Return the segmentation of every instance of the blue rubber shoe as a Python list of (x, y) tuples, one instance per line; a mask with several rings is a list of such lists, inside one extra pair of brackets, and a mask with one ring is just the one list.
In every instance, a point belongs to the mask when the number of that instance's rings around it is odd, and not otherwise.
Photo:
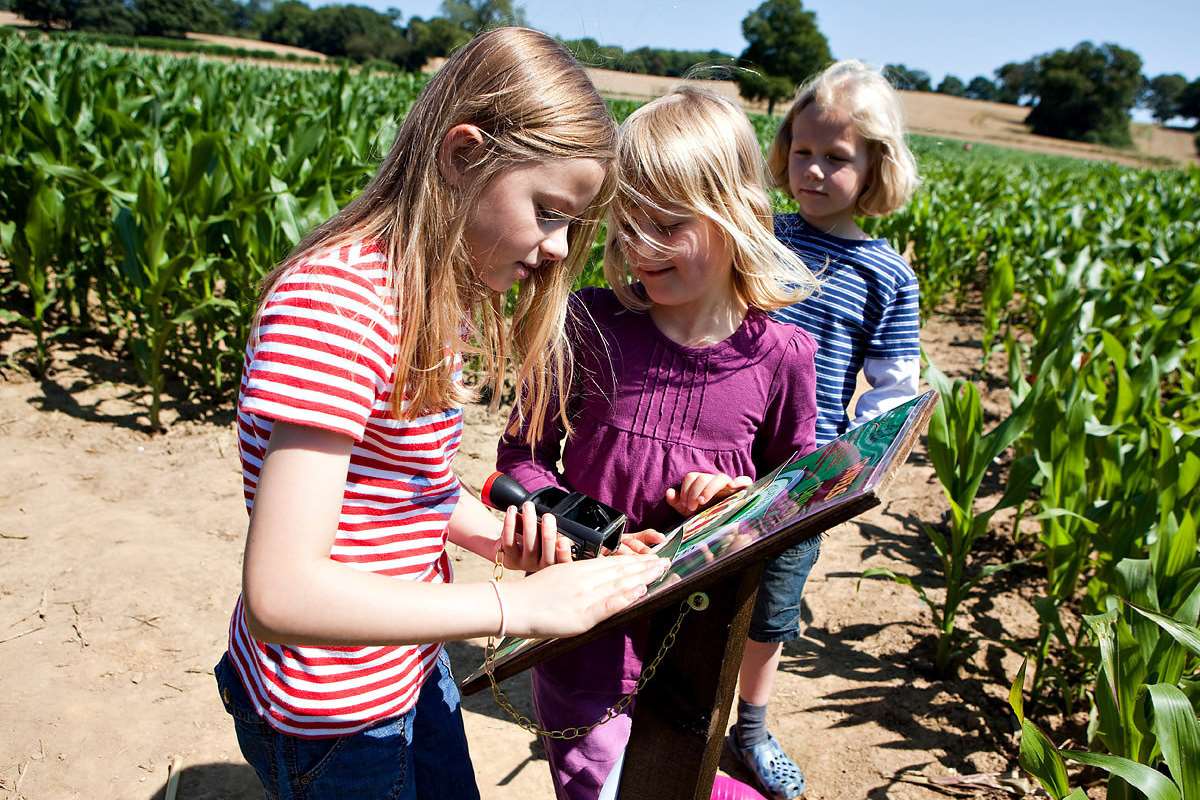
[(738, 741), (736, 732), (732, 727), (725, 740), (726, 746), (739, 763), (751, 773), (761, 787), (772, 800), (794, 800), (802, 795), (806, 786), (805, 776), (799, 767), (783, 750), (778, 741), (772, 734), (768, 733), (767, 740), (749, 748), (742, 747)]

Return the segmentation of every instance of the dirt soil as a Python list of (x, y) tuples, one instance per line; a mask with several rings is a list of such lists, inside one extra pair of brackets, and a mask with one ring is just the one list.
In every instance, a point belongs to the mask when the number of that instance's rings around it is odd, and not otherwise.
[[(180, 799), (260, 797), (255, 776), (240, 758), (232, 727), (216, 695), (211, 670), (225, 646), (227, 619), (237, 595), (246, 521), (231, 413), (224, 407), (197, 420), (197, 408), (178, 398), (168, 403), (169, 432), (152, 436), (128, 367), (89, 342), (60, 345), (49, 378), (39, 381), (10, 366), (0, 382), (0, 686), (0, 798), (161, 798), (173, 756), (182, 758)], [(1010, 584), (998, 584), (965, 615), (981, 644), (957, 680), (939, 681), (929, 674), (930, 616), (910, 588), (858, 576), (868, 566), (884, 566), (912, 576), (937, 596), (933, 557), (917, 523), (938, 521), (946, 505), (920, 446), (884, 506), (830, 532), (806, 595), (803, 638), (786, 647), (769, 724), (809, 775), (808, 799), (945, 797), (925, 783), (930, 777), (1005, 772), (1014, 767), (1013, 722), (1004, 698), (1020, 659), (988, 639), (1033, 637), (1035, 614)], [(466, 699), (466, 723), (483, 798), (532, 800), (553, 797), (543, 755), (533, 738), (506, 720), (487, 693)], [(966, 375), (978, 365), (977, 327), (969, 321), (943, 317), (931, 321), (922, 337), (934, 360), (951, 375)], [(467, 409), (466, 435), (455, 467), (474, 490), (491, 470), (501, 419), (476, 406)], [(481, 641), (450, 644), (455, 670), (463, 676), (481, 662)], [(455, 553), (459, 580), (483, 580), (491, 567), (471, 554)], [(0, 363), (30, 342), (12, 331), (0, 333)], [(528, 712), (527, 681), (514, 677), (506, 687)], [(988, 408), (1004, 407), (999, 385), (987, 390)], [(996, 790), (981, 790), (972, 797), (1006, 797)], [(1003, 556), (1000, 539), (986, 559)]]

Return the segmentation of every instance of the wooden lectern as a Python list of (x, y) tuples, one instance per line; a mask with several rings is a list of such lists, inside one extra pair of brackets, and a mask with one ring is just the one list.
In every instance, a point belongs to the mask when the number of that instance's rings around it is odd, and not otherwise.
[[(937, 404), (937, 393), (931, 391), (862, 425), (814, 452), (791, 460), (744, 491), (690, 519), (670, 533), (657, 552), (672, 559), (672, 566), (642, 599), (585, 634), (567, 639), (535, 640), (507, 639), (498, 646), (490, 669), (498, 682), (635, 620), (649, 620), (651, 631), (649, 659), (683, 614), (675, 640), (635, 700), (630, 741), (626, 753), (619, 791), (620, 800), (708, 800), (718, 765), (758, 583), (766, 561), (802, 540), (818, 535), (876, 505), (903, 464)], [(486, 669), (482, 667), (462, 682), (463, 693), (472, 694), (491, 685)]]

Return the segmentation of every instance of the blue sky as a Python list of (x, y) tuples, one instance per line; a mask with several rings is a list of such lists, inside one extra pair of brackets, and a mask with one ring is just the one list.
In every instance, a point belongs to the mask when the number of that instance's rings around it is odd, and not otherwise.
[[(804, 7), (816, 12), (819, 27), (828, 38), (834, 57), (856, 57), (875, 64), (899, 63), (931, 73), (935, 84), (949, 71), (966, 80), (980, 73), (990, 77), (996, 66), (1085, 41), (1118, 43), (1142, 56), (1146, 75), (1181, 71), (1189, 80), (1200, 77), (1200, 2), (1081, 0), (1016, 0), (950, 3), (945, 0), (809, 0)], [(629, 49), (644, 45), (678, 49), (717, 49), (737, 55), (746, 46), (741, 34), (741, 20), (758, 2), (707, 0), (595, 0), (581, 3), (558, 0), (519, 0), (532, 26), (569, 38), (588, 36)], [(343, 2), (362, 2), (381, 10), (397, 6), (405, 17), (438, 15), (440, 0), (339, 0)]]

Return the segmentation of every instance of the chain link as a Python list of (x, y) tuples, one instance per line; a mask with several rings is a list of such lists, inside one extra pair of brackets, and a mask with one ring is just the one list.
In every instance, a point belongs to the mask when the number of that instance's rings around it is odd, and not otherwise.
[[(508, 714), (517, 726), (532, 734), (556, 740), (569, 741), (583, 737), (599, 726), (608, 722), (621, 714), (655, 674), (660, 664), (674, 644), (684, 619), (691, 610), (702, 611), (708, 607), (708, 596), (697, 591), (681, 602), (678, 615), (665, 636), (656, 655), (644, 668), (633, 690), (624, 695), (604, 712), (598, 721), (586, 726), (571, 726), (557, 730), (543, 729), (535, 722), (516, 709), (500, 687), (494, 675), (495, 637), (488, 636), (485, 652), (484, 670), (488, 677), (495, 703)], [(501, 553), (498, 549), (493, 575), (495, 580), (501, 580), (505, 568), (501, 563)]]

